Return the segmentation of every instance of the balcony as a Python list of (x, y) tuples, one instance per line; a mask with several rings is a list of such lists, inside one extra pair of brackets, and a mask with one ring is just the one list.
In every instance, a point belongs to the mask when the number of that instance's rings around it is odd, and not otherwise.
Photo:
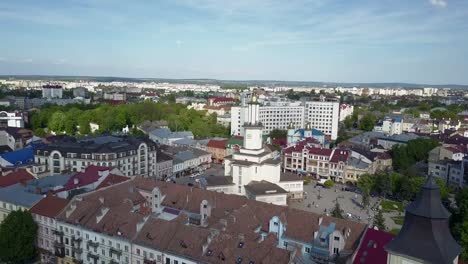
[(120, 262), (116, 260), (112, 259), (111, 259), (109, 263), (112, 264), (119, 264)]
[(82, 254), (83, 250), (84, 249), (78, 248), (72, 248), (72, 252), (73, 252), (77, 254)]
[(122, 251), (121, 249), (117, 249), (113, 247), (112, 246), (109, 250), (110, 255), (112, 256), (112, 254), (116, 254), (116, 255), (120, 256), (122, 255)]
[(59, 236), (63, 236), (64, 235), (63, 231), (55, 230), (54, 230), (51, 232), (55, 235)]
[(71, 239), (72, 243), (80, 243), (82, 240), (82, 238), (80, 237), (71, 236), (73, 237)]
[(99, 255), (96, 253), (89, 252), (87, 255), (88, 258), (91, 258), (95, 260), (99, 259)]
[(143, 264), (156, 264), (157, 263), (156, 260), (153, 260), (145, 258), (143, 262)]
[(88, 240), (87, 243), (88, 246), (93, 247), (95, 248), (99, 246), (99, 243), (97, 242), (91, 241), (93, 240)]

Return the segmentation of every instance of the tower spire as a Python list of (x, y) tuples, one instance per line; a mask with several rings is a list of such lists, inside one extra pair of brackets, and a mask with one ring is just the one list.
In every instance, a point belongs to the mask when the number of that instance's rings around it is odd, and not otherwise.
[(455, 263), (461, 251), (461, 247), (456, 242), (450, 233), (448, 221), (450, 214), (441, 202), (440, 193), (440, 188), (433, 177), (430, 175), (423, 185), (415, 201), (410, 204), (406, 209), (405, 219), (402, 229), (395, 239), (388, 243), (385, 248), (389, 255), (390, 263), (392, 258), (398, 258), (418, 260), (424, 263)]

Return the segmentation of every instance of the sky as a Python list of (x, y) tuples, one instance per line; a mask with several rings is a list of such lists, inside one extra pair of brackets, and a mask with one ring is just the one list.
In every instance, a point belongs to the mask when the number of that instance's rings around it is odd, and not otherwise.
[(0, 5), (0, 74), (76, 75), (156, 78), (208, 78), (230, 80), (272, 80), (340, 82), (403, 82), (433, 84), (468, 84), (468, 1), (464, 0), (39, 0), (1, 0)]

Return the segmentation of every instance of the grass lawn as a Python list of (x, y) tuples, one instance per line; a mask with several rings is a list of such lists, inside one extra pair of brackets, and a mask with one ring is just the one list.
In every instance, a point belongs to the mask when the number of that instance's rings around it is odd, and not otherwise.
[(388, 232), (395, 235), (399, 235), (398, 234), (400, 231), (400, 229), (396, 228), (391, 230)]
[(402, 212), (403, 210), (403, 204), (400, 202), (386, 200), (382, 200), (380, 204), (382, 206), (382, 210), (385, 212), (395, 211), (399, 211)]
[(404, 217), (402, 216), (398, 216), (396, 217), (392, 217), (392, 221), (393, 220), (395, 224), (399, 225), (403, 225), (404, 221)]

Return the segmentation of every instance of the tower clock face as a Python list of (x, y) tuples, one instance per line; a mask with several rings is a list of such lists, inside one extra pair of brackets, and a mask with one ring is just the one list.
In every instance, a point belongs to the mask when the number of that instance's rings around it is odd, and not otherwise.
[(252, 134), (248, 133), (247, 135), (247, 139), (251, 139), (252, 138)]

